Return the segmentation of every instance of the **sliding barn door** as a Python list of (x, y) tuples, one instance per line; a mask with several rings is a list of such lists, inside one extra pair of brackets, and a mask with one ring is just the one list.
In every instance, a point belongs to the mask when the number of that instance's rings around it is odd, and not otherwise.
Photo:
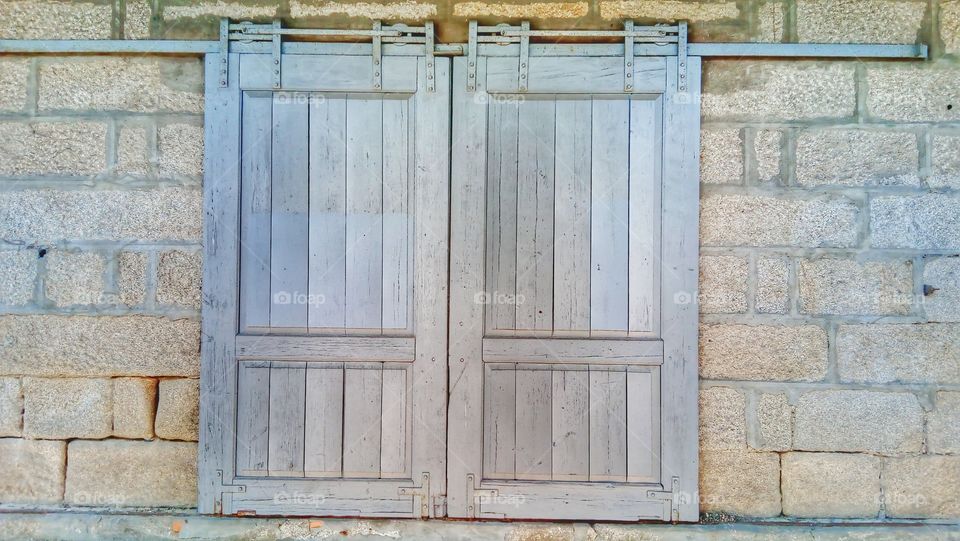
[(382, 67), (369, 56), (283, 54), (281, 80), (274, 85), (275, 63), (269, 54), (230, 54), (227, 86), (219, 85), (220, 56), (211, 55), (207, 62), (203, 372), (200, 511), (228, 514), (433, 517), (444, 491), (447, 326), (449, 60), (410, 56), (384, 56)]
[(622, 49), (613, 56), (590, 55), (591, 46), (582, 46), (582, 56), (563, 56), (548, 45), (530, 46), (529, 60), (518, 60), (516, 46), (481, 48), (479, 57), (454, 59), (453, 155), (448, 513), (456, 517), (601, 520), (697, 520), (697, 368), (696, 325), (699, 104), (692, 97), (699, 90), (699, 58), (688, 58), (679, 93), (677, 57), (639, 57), (625, 66)]

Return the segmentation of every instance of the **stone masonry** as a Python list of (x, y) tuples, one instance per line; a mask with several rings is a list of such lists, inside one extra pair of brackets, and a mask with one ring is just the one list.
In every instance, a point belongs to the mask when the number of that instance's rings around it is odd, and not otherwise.
[[(650, 0), (488, 1), (169, 0), (9, 1), (0, 2), (0, 38), (57, 39), (214, 38), (219, 17), (264, 21), (277, 16), (301, 26), (368, 26), (371, 19), (438, 22), (439, 40), (464, 41), (466, 20), (513, 21), (526, 17), (538, 28), (606, 28), (627, 17), (644, 24), (688, 18), (694, 41), (929, 43), (932, 62), (769, 60), (706, 60), (702, 112), (700, 411), (702, 512), (758, 518), (960, 519), (960, 184), (960, 3), (956, 0)], [(196, 499), (203, 111), (202, 64), (196, 57), (0, 56), (0, 506), (195, 507)]]

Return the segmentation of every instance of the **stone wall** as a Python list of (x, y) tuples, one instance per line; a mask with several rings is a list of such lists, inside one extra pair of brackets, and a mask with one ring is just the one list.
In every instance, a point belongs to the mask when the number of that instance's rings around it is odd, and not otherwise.
[[(0, 1), (0, 38), (213, 38), (218, 17), (264, 20), (279, 16), (294, 26), (367, 26), (370, 18), (437, 21), (441, 40), (464, 40), (465, 20), (498, 21), (528, 18), (539, 28), (609, 28), (626, 16), (643, 23), (682, 18), (691, 20), (694, 41), (929, 42), (934, 62), (723, 60), (705, 61), (703, 108), (701, 268), (701, 498), (703, 511), (756, 517), (959, 518), (960, 514), (960, 73), (960, 0), (755, 0), (719, 1), (625, 0), (513, 2), (436, 1), (362, 2), (312, 0), (183, 2), (134, 0), (72, 2)], [(170, 57), (0, 57), (0, 503), (22, 507), (59, 506), (192, 507), (195, 503), (202, 151), (202, 68), (199, 59)]]

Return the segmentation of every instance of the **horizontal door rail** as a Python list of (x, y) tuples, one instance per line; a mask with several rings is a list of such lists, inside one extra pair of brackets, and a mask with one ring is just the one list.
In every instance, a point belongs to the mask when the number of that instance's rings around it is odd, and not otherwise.
[(237, 359), (336, 362), (377, 362), (382, 361), (413, 362), (415, 358), (415, 339), (411, 337), (325, 337), (303, 336), (239, 335), (235, 338)]
[(482, 353), (484, 362), (501, 362), (578, 364), (583, 363), (614, 364), (632, 364), (655, 365), (662, 364), (663, 344), (662, 340), (612, 340), (578, 339), (522, 338), (483, 338)]
[[(377, 22), (372, 29), (300, 29), (282, 28), (277, 24), (228, 23), (225, 19), (221, 26), (224, 33), (219, 40), (0, 40), (0, 54), (111, 54), (200, 55), (229, 52), (250, 53), (272, 53), (279, 37), (335, 38), (341, 43), (281, 41), (280, 50), (287, 54), (343, 54), (347, 47), (356, 54), (374, 54), (377, 43), (343, 43), (343, 38), (369, 39), (382, 44), (382, 55), (423, 55), (428, 47), (432, 55), (463, 56), (468, 54), (468, 44), (433, 44), (432, 22), (421, 27), (401, 25), (379, 26)], [(520, 26), (480, 26), (473, 22), (480, 56), (518, 56), (521, 42), (534, 38), (574, 38), (623, 39), (624, 43), (592, 44), (560, 44), (526, 43), (530, 56), (558, 56), (576, 54), (596, 56), (624, 56), (625, 43), (633, 41), (633, 56), (678, 56), (678, 26), (627, 27), (623, 30), (534, 30), (524, 23)], [(927, 44), (741, 43), (687, 43), (686, 55), (706, 57), (861, 58), (928, 59), (929, 50)]]

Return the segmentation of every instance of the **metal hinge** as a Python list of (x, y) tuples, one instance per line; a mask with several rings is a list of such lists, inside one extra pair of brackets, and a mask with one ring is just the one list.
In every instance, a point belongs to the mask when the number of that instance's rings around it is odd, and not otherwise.
[(214, 501), (214, 514), (222, 514), (223, 512), (222, 506), (223, 494), (226, 493), (241, 493), (246, 492), (246, 485), (230, 484), (225, 484), (223, 481), (223, 470), (216, 470), (216, 477), (217, 485), (215, 489), (216, 497)]
[(687, 58), (688, 52), (688, 29), (686, 21), (679, 21), (677, 29), (677, 53), (678, 93), (686, 93), (688, 85), (688, 73), (687, 66), (688, 62)]
[(398, 494), (402, 496), (409, 496), (413, 497), (414, 509), (412, 517), (425, 519), (431, 517), (430, 510), (431, 499), (430, 492), (430, 475), (427, 471), (421, 474), (421, 485), (412, 487), (399, 487)]
[(663, 500), (665, 505), (665, 510), (664, 517), (670, 517), (671, 522), (679, 522), (679, 514), (681, 502), (680, 479), (678, 476), (673, 476), (671, 482), (671, 490), (658, 491), (652, 490), (647, 491), (647, 497), (652, 499)]
[(481, 513), (480, 506), (485, 501), (491, 501), (499, 495), (498, 490), (494, 489), (483, 489), (479, 488), (476, 475), (471, 473), (467, 475), (466, 491), (467, 511), (467, 518), (478, 518)]

